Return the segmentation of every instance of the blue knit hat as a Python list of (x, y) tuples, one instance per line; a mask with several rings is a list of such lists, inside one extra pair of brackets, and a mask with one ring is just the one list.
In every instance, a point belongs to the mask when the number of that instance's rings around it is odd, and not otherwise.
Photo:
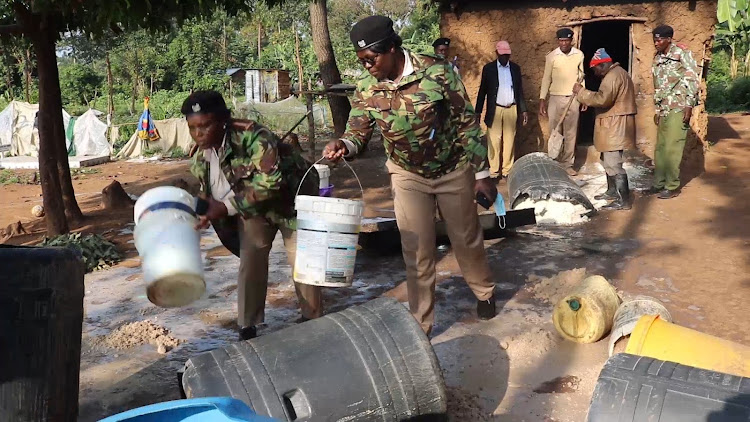
[(590, 62), (590, 67), (594, 67), (602, 63), (608, 62), (612, 62), (612, 58), (609, 55), (604, 48), (597, 49)]

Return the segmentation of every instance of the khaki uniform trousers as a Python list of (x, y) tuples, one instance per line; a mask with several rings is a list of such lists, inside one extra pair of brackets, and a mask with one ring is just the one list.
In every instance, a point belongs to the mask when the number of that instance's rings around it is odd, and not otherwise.
[(490, 173), (494, 177), (500, 174), (507, 176), (514, 162), (515, 154), (515, 139), (517, 124), (517, 107), (515, 104), (507, 107), (496, 106), (492, 126), (488, 128), (489, 141), (488, 146), (488, 155), (490, 167)]
[(408, 299), (410, 310), (425, 333), (430, 334), (434, 321), (434, 294), (436, 283), (435, 256), (436, 252), (435, 214), (436, 203), (445, 222), (452, 247), (464, 278), (478, 300), (487, 300), (492, 296), (494, 287), (486, 257), (481, 229), (474, 200), (474, 174), (470, 165), (466, 165), (440, 178), (428, 179), (410, 172), (389, 161), (385, 163), (391, 176), (395, 212), (400, 235), (406, 270)]
[[(241, 219), (240, 256), (240, 263), (238, 285), (238, 324), (242, 327), (258, 325), (263, 322), (268, 282), (269, 254), (277, 232), (281, 231), (289, 265), (293, 268), (295, 262), (296, 248), (296, 231), (288, 228), (274, 225), (264, 218), (260, 217)], [(302, 315), (310, 319), (316, 318), (322, 315), (321, 287), (295, 283), (295, 287)]]
[[(580, 104), (578, 100), (574, 99), (564, 120), (561, 130), (564, 137), (564, 142), (559, 155), (556, 160), (566, 168), (572, 168), (574, 163), (577, 134), (580, 111)], [(557, 124), (562, 116), (570, 96), (554, 95), (550, 95), (548, 102), (548, 110), (550, 134), (554, 131)]]

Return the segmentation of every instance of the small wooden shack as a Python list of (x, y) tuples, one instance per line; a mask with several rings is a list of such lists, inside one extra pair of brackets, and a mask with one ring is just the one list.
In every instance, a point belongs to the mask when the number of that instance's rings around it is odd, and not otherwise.
[(234, 94), (234, 87), (244, 82), (245, 89), (245, 93), (247, 101), (260, 102), (274, 102), (288, 98), (291, 94), (291, 82), (289, 72), (285, 70), (277, 69), (251, 69), (234, 68), (226, 70), (226, 74), (230, 77), (230, 93)]
[[(530, 124), (518, 132), (517, 143), (520, 154), (544, 149), (548, 133), (548, 119), (538, 116), (539, 96), (546, 54), (557, 47), (555, 31), (561, 27), (571, 27), (575, 34), (574, 45), (583, 51), (587, 65), (596, 48), (603, 47), (629, 72), (636, 85), (638, 110), (637, 123), (637, 148), (644, 153), (652, 156), (656, 138), (656, 127), (654, 123), (653, 84), (651, 65), (655, 53), (651, 32), (659, 24), (670, 24), (675, 30), (675, 41), (688, 46), (706, 78), (716, 20), (717, 0), (436, 0), (442, 4), (441, 33), (452, 40), (448, 56), (459, 55), (462, 78), (473, 102), (479, 87), (482, 66), (495, 58), (494, 47), (498, 40), (509, 40), (513, 53), (511, 59), (521, 66), (525, 95), (531, 116)], [(702, 160), (706, 137), (708, 116), (702, 103), (694, 111), (685, 156), (686, 160)], [(593, 111), (582, 114), (578, 142), (590, 144), (594, 120)], [(589, 74), (586, 84), (596, 90), (599, 81)], [(701, 102), (707, 97), (705, 79), (700, 88)]]

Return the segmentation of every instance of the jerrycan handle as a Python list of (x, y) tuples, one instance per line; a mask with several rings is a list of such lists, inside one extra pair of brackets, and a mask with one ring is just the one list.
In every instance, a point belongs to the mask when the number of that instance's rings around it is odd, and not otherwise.
[[(310, 171), (314, 168), (315, 164), (319, 163), (325, 159), (324, 156), (311, 165), (306, 172), (305, 172), (295, 195), (295, 200), (298, 195), (304, 181)], [(347, 161), (342, 159), (343, 162), (349, 169), (352, 173), (357, 181), (358, 185), (359, 185), (362, 196), (362, 200), (364, 201), (364, 191), (361, 182), (353, 168), (349, 165)]]

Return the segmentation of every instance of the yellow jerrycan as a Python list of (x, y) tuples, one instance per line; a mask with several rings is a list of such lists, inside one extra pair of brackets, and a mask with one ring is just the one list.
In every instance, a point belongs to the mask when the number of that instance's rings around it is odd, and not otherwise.
[(614, 315), (620, 303), (620, 299), (615, 289), (604, 277), (596, 275), (584, 279), (572, 292), (557, 303), (553, 312), (553, 322), (556, 329), (565, 339), (580, 343), (593, 343), (604, 337), (612, 328)]

